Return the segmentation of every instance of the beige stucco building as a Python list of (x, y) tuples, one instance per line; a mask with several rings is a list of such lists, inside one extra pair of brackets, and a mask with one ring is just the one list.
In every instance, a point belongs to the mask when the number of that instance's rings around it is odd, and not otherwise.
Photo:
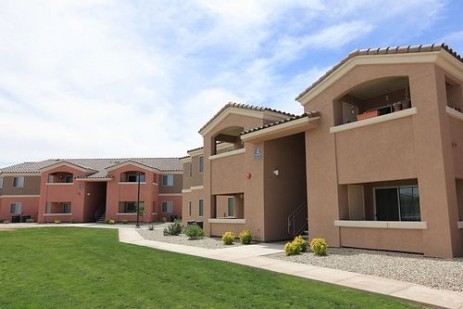
[(297, 116), (270, 109), (229, 103), (198, 131), (205, 138), (202, 147), (188, 152), (188, 156), (182, 159), (184, 169), (182, 214), (184, 222), (192, 220), (202, 222), (207, 235), (220, 236), (226, 231), (238, 232), (249, 228), (256, 240), (271, 241), (288, 239), (308, 228), (309, 237), (324, 237), (330, 246), (339, 246), (414, 252), (429, 256), (450, 257), (463, 255), (463, 115), (463, 59), (445, 45), (441, 44), (354, 51), (296, 98), (306, 113)]

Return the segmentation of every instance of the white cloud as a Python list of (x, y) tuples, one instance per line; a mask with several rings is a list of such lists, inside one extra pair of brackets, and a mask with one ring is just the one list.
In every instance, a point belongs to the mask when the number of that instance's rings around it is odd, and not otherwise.
[[(0, 135), (0, 166), (26, 161), (59, 157), (182, 156), (187, 150), (201, 145), (202, 141), (197, 131), (226, 103), (232, 101), (265, 106), (300, 114), (303, 109), (293, 98), (354, 48), (376, 47), (380, 44), (417, 37), (432, 28), (447, 2), (435, 0), (392, 1), (386, 9), (371, 1), (331, 1), (221, 0), (118, 2), (102, 0), (75, 1), (43, 0), (31, 1), (0, 1), (0, 131), (9, 133)], [(461, 31), (447, 36), (451, 42), (460, 42)]]

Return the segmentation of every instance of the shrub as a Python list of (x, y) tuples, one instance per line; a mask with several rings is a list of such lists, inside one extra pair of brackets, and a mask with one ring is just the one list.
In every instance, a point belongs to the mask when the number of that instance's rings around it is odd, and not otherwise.
[(61, 222), (61, 220), (59, 219), (55, 219), (54, 222), (56, 224), (60, 224)]
[(302, 252), (306, 252), (307, 250), (307, 243), (303, 238), (302, 236), (296, 236), (293, 240), (293, 241), (286, 243), (284, 249), (287, 256), (292, 255), (300, 254)]
[(301, 248), (298, 244), (293, 241), (291, 242), (287, 242), (284, 247), (285, 252), (287, 256), (300, 254), (301, 250)]
[(250, 231), (248, 230), (244, 230), (240, 232), (239, 237), (241, 244), (250, 244), (252, 241), (252, 236)]
[(29, 218), (24, 221), (27, 223), (34, 223), (34, 219), (30, 218)]
[(108, 224), (112, 225), (115, 224), (115, 220), (111, 219), (108, 221)]
[(321, 256), (325, 256), (327, 253), (327, 244), (324, 238), (314, 238), (310, 243), (310, 247), (311, 251), (313, 251), (315, 255)]
[(164, 235), (169, 235), (178, 236), (182, 231), (182, 227), (180, 221), (176, 220), (174, 220), (174, 222), (170, 224), (165, 228), (164, 229)]
[(123, 221), (122, 219), (122, 224), (128, 224), (128, 220), (124, 219)]
[(199, 225), (195, 224), (190, 224), (192, 225), (187, 225), (184, 229), (184, 234), (188, 236), (190, 240), (198, 239), (203, 237), (204, 236), (204, 232), (202, 228)]
[(296, 236), (293, 241), (294, 243), (300, 247), (300, 251), (302, 252), (306, 252), (308, 247), (307, 243), (303, 237), (301, 236)]
[(234, 242), (235, 236), (233, 232), (225, 232), (222, 237), (222, 240), (225, 245), (232, 245)]

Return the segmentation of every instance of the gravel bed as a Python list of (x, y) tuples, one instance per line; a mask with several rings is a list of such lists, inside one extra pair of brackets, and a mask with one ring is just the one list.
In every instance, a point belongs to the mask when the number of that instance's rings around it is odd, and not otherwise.
[[(310, 253), (304, 253), (292, 256), (286, 256), (284, 252), (269, 255), (265, 257), (282, 260), (341, 270), (399, 280), (438, 289), (443, 289), (463, 292), (463, 258), (448, 259), (430, 258), (415, 254), (344, 248), (328, 248), (328, 256), (320, 257)], [(213, 249), (230, 248), (224, 244), (220, 238), (205, 237), (197, 240), (188, 240), (188, 237), (182, 234), (178, 236), (163, 236), (163, 230), (166, 225), (157, 225), (153, 231), (143, 227), (137, 231), (146, 239), (191, 246)], [(240, 246), (240, 242), (235, 242), (233, 246)]]
[(192, 246), (210, 249), (216, 249), (229, 248), (235, 246), (240, 246), (239, 240), (232, 245), (224, 245), (221, 238), (211, 237), (204, 237), (201, 239), (189, 240), (187, 236), (181, 233), (179, 236), (170, 236), (168, 235), (164, 236), (163, 231), (164, 227), (168, 224), (156, 225), (153, 231), (146, 228), (142, 228), (138, 229), (139, 234), (144, 238), (150, 240), (158, 241), (183, 245)]
[(266, 256), (271, 258), (323, 267), (336, 269), (393, 279), (417, 284), (433, 288), (450, 290), (463, 292), (463, 258), (447, 259), (429, 258), (416, 254), (412, 254), (367, 250), (344, 248), (328, 248), (328, 256), (322, 257), (316, 256), (312, 253), (303, 253), (299, 255), (287, 256), (283, 252)]

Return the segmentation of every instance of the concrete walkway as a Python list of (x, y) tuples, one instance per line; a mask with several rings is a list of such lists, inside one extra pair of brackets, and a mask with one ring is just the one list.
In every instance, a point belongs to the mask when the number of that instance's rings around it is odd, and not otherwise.
[(134, 228), (127, 228), (121, 227), (119, 231), (119, 241), (125, 243), (196, 256), (264, 269), (271, 271), (324, 282), (390, 296), (443, 308), (463, 308), (463, 293), (451, 291), (434, 289), (411, 283), (373, 276), (291, 262), (268, 258), (264, 256), (273, 253), (283, 252), (282, 244), (267, 243), (219, 249), (208, 249), (191, 246), (186, 246), (144, 239)]

